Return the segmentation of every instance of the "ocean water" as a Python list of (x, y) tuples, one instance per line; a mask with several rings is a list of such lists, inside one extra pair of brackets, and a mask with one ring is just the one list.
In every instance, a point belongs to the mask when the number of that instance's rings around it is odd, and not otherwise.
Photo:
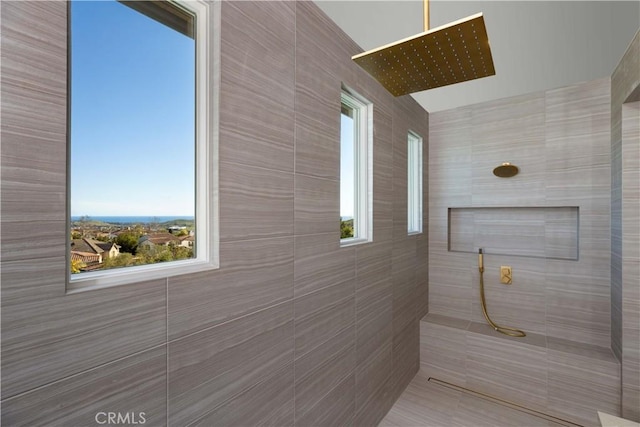
[[(89, 220), (101, 221), (106, 223), (117, 224), (134, 223), (132, 224), (139, 223), (144, 224), (158, 222), (156, 223), (161, 223), (178, 219), (194, 220), (193, 216), (184, 215), (186, 216), (88, 216)], [(81, 216), (71, 216), (71, 221), (76, 221), (80, 220)]]

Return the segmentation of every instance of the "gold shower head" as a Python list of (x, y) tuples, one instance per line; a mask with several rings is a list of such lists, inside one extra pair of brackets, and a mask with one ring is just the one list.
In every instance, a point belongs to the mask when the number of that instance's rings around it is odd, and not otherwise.
[(507, 178), (515, 176), (519, 171), (518, 167), (507, 162), (506, 162), (501, 165), (493, 169), (493, 173), (496, 177)]
[(383, 85), (394, 97), (493, 75), (495, 72), (489, 42), (482, 12), (437, 28), (429, 30), (428, 0), (424, 0), (424, 23), (425, 31), (414, 36), (353, 56), (352, 59)]

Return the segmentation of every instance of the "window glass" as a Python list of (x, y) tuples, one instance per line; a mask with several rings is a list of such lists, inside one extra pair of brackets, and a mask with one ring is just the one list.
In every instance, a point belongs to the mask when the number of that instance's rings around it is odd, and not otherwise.
[(360, 243), (371, 239), (372, 208), (371, 203), (371, 180), (372, 176), (370, 154), (371, 156), (371, 124), (370, 120), (372, 107), (370, 103), (354, 93), (346, 91), (342, 93), (341, 112), (340, 145), (341, 150), (340, 179), (340, 220), (341, 240), (342, 244)]
[(355, 201), (357, 190), (355, 184), (356, 163), (354, 154), (354, 115), (357, 111), (343, 104), (341, 115), (341, 152), (340, 199), (341, 239), (350, 238), (354, 238), (354, 223)]
[(195, 258), (198, 236), (196, 228), (196, 47), (194, 14), (170, 2), (121, 2), (105, 1), (71, 1), (70, 50), (70, 262), (71, 274)]
[(408, 183), (407, 181), (408, 195), (407, 209), (408, 217), (408, 233), (422, 233), (422, 215), (423, 211), (422, 202), (422, 183), (423, 179), (422, 170), (422, 138), (411, 131), (408, 135), (408, 163), (407, 167), (408, 173)]

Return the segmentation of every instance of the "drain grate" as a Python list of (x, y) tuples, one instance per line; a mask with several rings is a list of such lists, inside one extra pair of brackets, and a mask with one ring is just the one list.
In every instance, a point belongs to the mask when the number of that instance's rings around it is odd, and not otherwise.
[(570, 427), (584, 427), (582, 425), (532, 409), (483, 393), (453, 384), (433, 377), (429, 377), (428, 381), (441, 386), (445, 387), (478, 397), (491, 402), (525, 413), (553, 422), (559, 425)]

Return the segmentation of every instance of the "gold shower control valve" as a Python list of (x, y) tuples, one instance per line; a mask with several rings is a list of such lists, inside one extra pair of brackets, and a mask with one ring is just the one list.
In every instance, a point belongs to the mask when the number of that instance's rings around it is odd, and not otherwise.
[(502, 284), (511, 285), (512, 283), (512, 268), (509, 266), (501, 266), (500, 269), (500, 280)]

